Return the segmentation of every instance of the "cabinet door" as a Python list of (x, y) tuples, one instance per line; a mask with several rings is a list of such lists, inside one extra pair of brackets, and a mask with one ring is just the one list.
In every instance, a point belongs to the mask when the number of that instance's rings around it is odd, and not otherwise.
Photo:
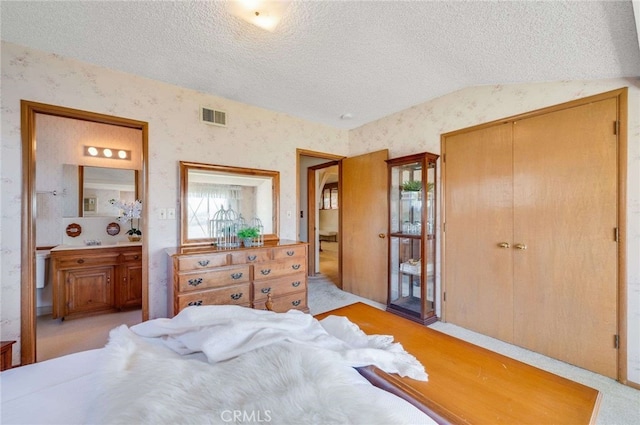
[(130, 265), (124, 265), (120, 267), (120, 285), (118, 293), (118, 308), (127, 308), (140, 307), (142, 303), (142, 268), (141, 264), (132, 264)]
[(513, 316), (512, 283), (513, 276), (512, 255), (513, 214), (512, 203), (513, 196), (512, 181), (512, 124), (503, 124), (447, 137), (444, 146), (446, 158), (444, 166), (445, 239), (444, 256), (445, 290), (444, 315), (445, 320), (475, 331), (506, 341), (511, 342), (513, 337)]
[(113, 285), (115, 270), (114, 266), (106, 266), (65, 271), (65, 279), (66, 303), (64, 307), (65, 316), (78, 314), (89, 313), (112, 309), (114, 308), (114, 287)]

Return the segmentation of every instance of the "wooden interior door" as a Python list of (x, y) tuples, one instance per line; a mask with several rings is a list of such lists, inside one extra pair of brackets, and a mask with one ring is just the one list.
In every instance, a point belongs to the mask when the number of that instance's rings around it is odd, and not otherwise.
[(444, 320), (505, 341), (513, 341), (513, 326), (512, 279), (513, 273), (511, 244), (513, 228), (512, 221), (512, 124), (503, 124), (445, 137), (443, 149), (444, 157), (443, 172), (445, 187), (444, 199), (445, 213), (444, 253), (445, 293), (443, 308)]
[(617, 351), (614, 347), (614, 337), (617, 333), (617, 245), (613, 234), (617, 226), (617, 137), (614, 133), (614, 123), (617, 119), (617, 100), (612, 98), (514, 122), (514, 271), (514, 335), (516, 344), (615, 379), (617, 375)]
[(342, 285), (344, 290), (375, 301), (386, 304), (387, 300), (388, 266), (388, 242), (386, 238), (388, 231), (388, 178), (386, 160), (388, 156), (388, 149), (343, 159), (340, 179), (340, 196), (341, 232), (340, 239), (342, 246)]

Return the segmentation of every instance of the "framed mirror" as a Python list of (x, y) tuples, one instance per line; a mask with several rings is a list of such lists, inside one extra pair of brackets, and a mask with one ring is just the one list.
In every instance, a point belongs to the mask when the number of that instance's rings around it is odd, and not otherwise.
[(117, 217), (120, 210), (108, 201), (114, 199), (132, 202), (139, 198), (138, 182), (138, 170), (63, 164), (63, 172), (64, 190), (69, 201), (64, 203), (63, 217)]
[(279, 240), (279, 171), (274, 171), (197, 163), (180, 161), (181, 245), (214, 244), (213, 225), (214, 217), (222, 210), (227, 211), (232, 210), (247, 223), (259, 220), (263, 229), (264, 241)]

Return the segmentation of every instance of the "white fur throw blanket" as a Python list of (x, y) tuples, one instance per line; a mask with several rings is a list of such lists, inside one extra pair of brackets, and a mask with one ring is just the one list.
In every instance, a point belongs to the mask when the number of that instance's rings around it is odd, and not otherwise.
[[(402, 423), (393, 410), (372, 402), (371, 394), (353, 383), (353, 366), (376, 364), (384, 370), (405, 374), (426, 380), (423, 367), (397, 344), (393, 344), (388, 337), (367, 336), (345, 318), (331, 317), (321, 323), (301, 312), (275, 313), (232, 306), (200, 307), (183, 310), (175, 319), (157, 319), (131, 327), (122, 326), (112, 331), (98, 373), (95, 401), (87, 423), (152, 424), (219, 424), (268, 422), (276, 424), (327, 424), (331, 423), (376, 424)], [(210, 363), (186, 358), (181, 355), (199, 351), (205, 353)], [(156, 343), (160, 339), (174, 352)]]

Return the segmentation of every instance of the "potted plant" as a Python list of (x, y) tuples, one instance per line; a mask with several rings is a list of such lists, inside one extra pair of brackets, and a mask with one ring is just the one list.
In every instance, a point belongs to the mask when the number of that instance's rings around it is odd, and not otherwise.
[(422, 188), (422, 182), (420, 181), (405, 181), (402, 186), (402, 189), (405, 191), (417, 192), (421, 190)]
[(238, 238), (242, 240), (246, 248), (247, 247), (251, 247), (253, 244), (253, 239), (259, 237), (260, 233), (258, 227), (245, 227), (240, 229), (237, 233)]
[[(121, 214), (118, 220), (123, 223), (130, 222), (130, 228), (127, 232), (128, 238), (131, 242), (140, 241), (142, 233), (139, 228), (139, 224), (142, 208), (142, 203), (138, 200), (129, 203), (112, 199), (109, 202), (121, 210)], [(137, 227), (132, 226), (134, 217), (137, 221)]]

